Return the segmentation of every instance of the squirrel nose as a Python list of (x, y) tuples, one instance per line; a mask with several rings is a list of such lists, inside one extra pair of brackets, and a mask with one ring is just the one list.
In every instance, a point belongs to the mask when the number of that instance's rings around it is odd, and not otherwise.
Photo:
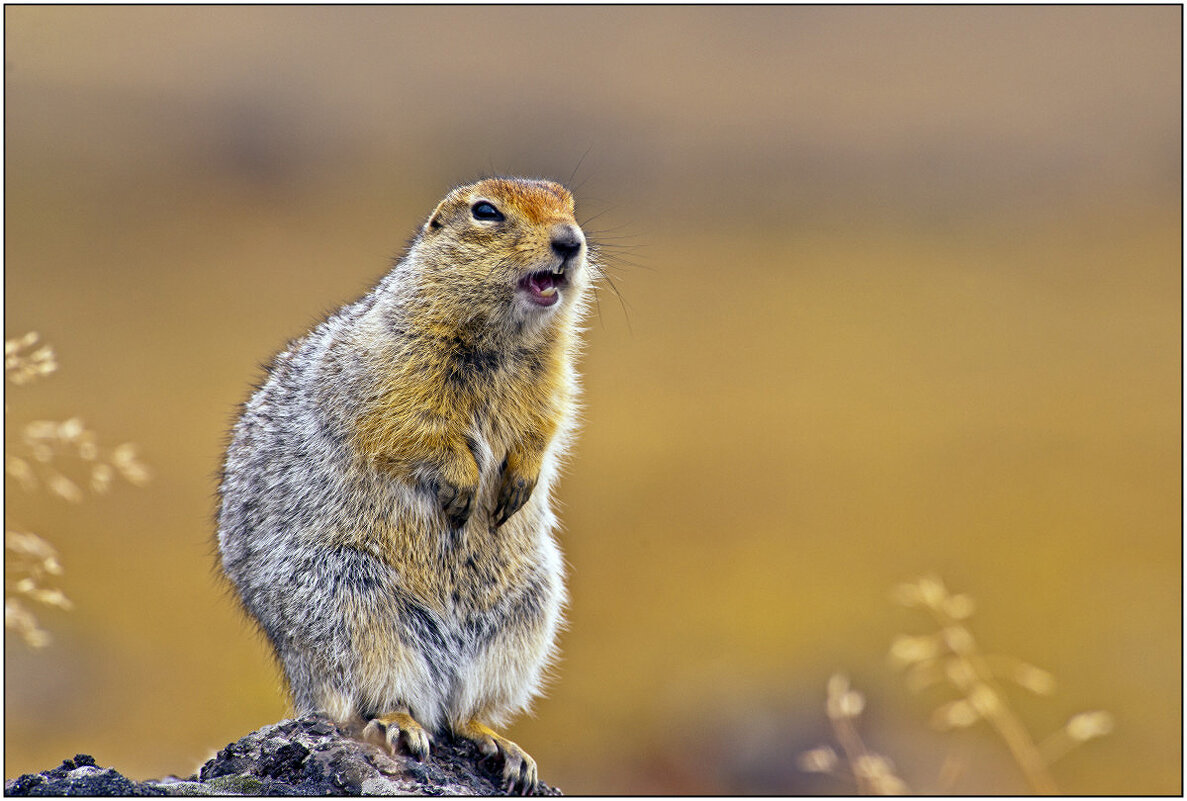
[(551, 248), (563, 261), (567, 261), (577, 255), (585, 241), (579, 229), (571, 225), (558, 225), (551, 232)]

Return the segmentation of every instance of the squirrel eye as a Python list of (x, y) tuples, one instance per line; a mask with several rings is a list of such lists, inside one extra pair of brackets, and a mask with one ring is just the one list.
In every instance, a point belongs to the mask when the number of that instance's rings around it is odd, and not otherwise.
[(501, 221), (505, 219), (503, 214), (491, 203), (487, 201), (479, 201), (472, 206), (472, 213), (474, 218), (478, 220), (491, 221)]

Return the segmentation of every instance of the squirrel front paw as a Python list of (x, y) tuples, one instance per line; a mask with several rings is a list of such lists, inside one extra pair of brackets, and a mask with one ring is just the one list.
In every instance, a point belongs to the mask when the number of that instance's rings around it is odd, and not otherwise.
[(527, 502), (536, 484), (536, 480), (530, 480), (504, 467), (494, 510), (492, 514), (493, 526), (497, 528), (501, 526)]
[(459, 487), (444, 481), (437, 481), (434, 487), (437, 500), (442, 511), (451, 529), (459, 530), (465, 525), (471, 514), (476, 487), (472, 486), (465, 486)]

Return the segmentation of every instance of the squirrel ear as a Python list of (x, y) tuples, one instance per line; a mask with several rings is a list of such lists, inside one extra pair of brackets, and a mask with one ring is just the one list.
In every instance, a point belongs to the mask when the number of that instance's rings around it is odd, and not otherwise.
[(445, 210), (446, 202), (449, 198), (448, 197), (440, 202), (433, 212), (425, 226), (425, 231), (440, 229), (444, 224), (443, 219), (445, 215)]

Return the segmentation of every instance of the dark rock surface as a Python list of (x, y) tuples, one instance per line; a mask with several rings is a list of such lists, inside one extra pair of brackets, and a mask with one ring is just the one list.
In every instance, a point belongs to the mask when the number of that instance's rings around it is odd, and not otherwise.
[(57, 767), (39, 774), (27, 774), (5, 782), (5, 795), (51, 796), (70, 795), (93, 796), (144, 796), (165, 794), (144, 784), (131, 781), (113, 769), (100, 769), (90, 755), (80, 754), (71, 759), (65, 760)]
[[(262, 728), (225, 747), (194, 776), (142, 782), (131, 781), (112, 768), (100, 769), (92, 757), (82, 754), (40, 774), (27, 774), (5, 782), (5, 795), (157, 796), (162, 795), (499, 795), (502, 764), (498, 758), (484, 759), (472, 743), (443, 736), (435, 738), (430, 757), (423, 763), (402, 755), (393, 756), (376, 746), (346, 736), (326, 717), (308, 716)], [(560, 791), (542, 784), (536, 794), (559, 795)]]

